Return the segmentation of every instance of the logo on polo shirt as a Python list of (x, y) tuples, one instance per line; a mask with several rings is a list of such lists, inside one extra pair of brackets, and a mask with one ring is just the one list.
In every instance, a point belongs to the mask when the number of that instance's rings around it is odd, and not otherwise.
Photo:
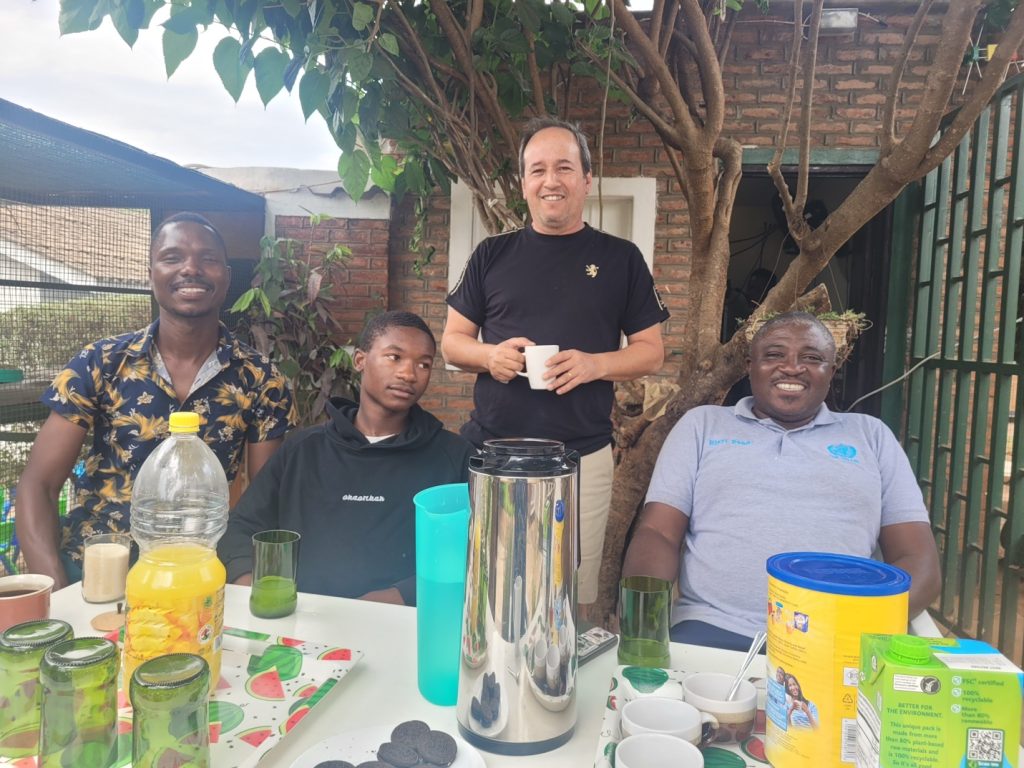
[(711, 438), (707, 440), (710, 447), (714, 447), (723, 445), (742, 446), (748, 446), (752, 444), (752, 440), (747, 440), (723, 438)]
[(827, 450), (834, 458), (845, 461), (857, 463), (857, 449), (850, 445), (840, 443), (827, 446)]
[(386, 497), (379, 495), (360, 495), (344, 494), (342, 498), (343, 501), (366, 502), (384, 502)]
[(586, 275), (591, 278), (596, 278), (598, 274), (599, 268), (596, 264), (588, 264), (585, 268)]

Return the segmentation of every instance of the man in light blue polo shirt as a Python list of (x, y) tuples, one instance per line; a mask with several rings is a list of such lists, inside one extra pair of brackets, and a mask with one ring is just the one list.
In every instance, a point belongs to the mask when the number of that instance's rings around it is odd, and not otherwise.
[(745, 651), (754, 633), (765, 628), (767, 595), (766, 558), (785, 551), (818, 551), (869, 557), (879, 547), (885, 560), (911, 574), (910, 611), (912, 616), (929, 606), (941, 586), (938, 557), (922, 495), (903, 450), (885, 424), (872, 416), (831, 412), (823, 403), (836, 368), (834, 339), (821, 322), (808, 313), (786, 313), (764, 323), (752, 341), (747, 365), (753, 393), (733, 407), (703, 406), (689, 410), (667, 437), (651, 480), (643, 512), (626, 553), (622, 575), (645, 574), (679, 582), (680, 597), (672, 611), (672, 640)]

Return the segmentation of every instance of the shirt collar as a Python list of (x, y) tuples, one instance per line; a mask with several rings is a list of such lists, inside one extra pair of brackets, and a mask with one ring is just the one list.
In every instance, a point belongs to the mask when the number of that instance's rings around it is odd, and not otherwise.
[(803, 426), (788, 430), (769, 418), (762, 419), (754, 413), (752, 407), (755, 400), (751, 395), (741, 399), (734, 407), (733, 412), (739, 418), (759, 423), (771, 428), (792, 432), (804, 429), (809, 429), (816, 426), (834, 423), (838, 420), (835, 414), (829, 410), (826, 405), (822, 403), (813, 419)]
[[(215, 353), (221, 367), (226, 367), (233, 358), (241, 360), (244, 356), (237, 339), (231, 332), (224, 323), (220, 322), (218, 343)], [(126, 351), (127, 356), (134, 358), (146, 356), (154, 359), (155, 339), (159, 325), (159, 318), (157, 318), (130, 343)]]

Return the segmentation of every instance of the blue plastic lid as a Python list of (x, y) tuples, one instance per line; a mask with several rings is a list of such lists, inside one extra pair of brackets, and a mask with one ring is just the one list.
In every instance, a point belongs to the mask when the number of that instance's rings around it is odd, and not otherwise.
[(813, 552), (795, 552), (776, 555), (767, 560), (767, 571), (770, 576), (795, 586), (826, 593), (857, 596), (883, 596), (896, 595), (909, 590), (911, 578), (909, 574), (900, 568), (874, 560), (844, 555)]

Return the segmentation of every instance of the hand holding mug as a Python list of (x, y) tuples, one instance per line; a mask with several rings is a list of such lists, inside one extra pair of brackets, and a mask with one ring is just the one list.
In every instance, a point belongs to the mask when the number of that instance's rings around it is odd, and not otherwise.
[(513, 379), (517, 373), (523, 370), (526, 358), (521, 350), (525, 347), (534, 346), (534, 342), (525, 337), (513, 337), (491, 347), (487, 357), (487, 369), (492, 378), (502, 383), (507, 383)]
[(544, 376), (547, 384), (547, 389), (555, 391), (559, 395), (565, 394), (580, 385), (603, 378), (597, 355), (585, 353), (579, 350), (563, 350), (553, 357)]

